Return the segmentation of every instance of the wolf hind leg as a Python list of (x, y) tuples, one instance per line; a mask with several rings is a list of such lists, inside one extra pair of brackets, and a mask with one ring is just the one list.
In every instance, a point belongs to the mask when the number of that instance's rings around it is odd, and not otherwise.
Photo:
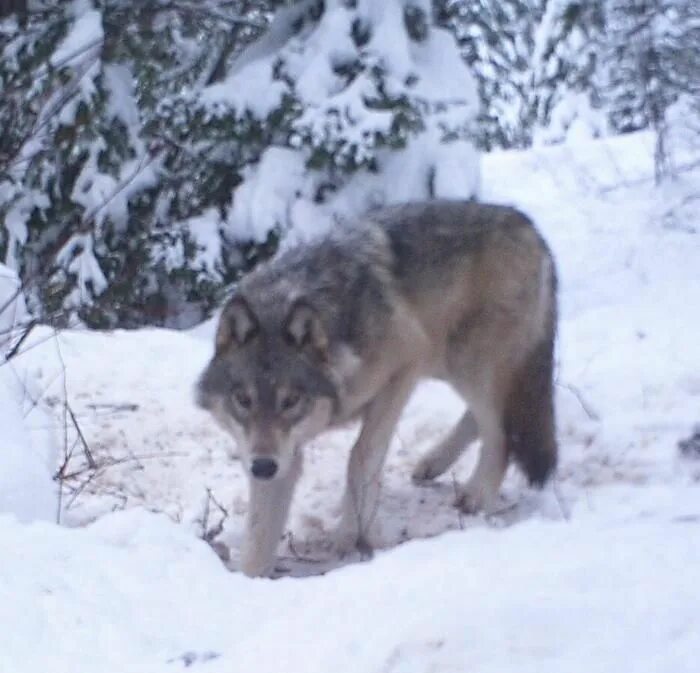
[(273, 572), (276, 551), (283, 532), (295, 486), (301, 472), (302, 461), (301, 454), (296, 454), (287, 474), (281, 477), (267, 481), (249, 477), (249, 499), (245, 535), (241, 559), (241, 571), (249, 577), (267, 577)]
[(473, 472), (466, 484), (459, 489), (455, 505), (466, 513), (472, 514), (480, 511), (488, 513), (495, 511), (499, 504), (499, 493), (508, 465), (508, 454), (503, 427), (502, 415), (496, 408), (485, 405), (474, 409), (474, 413), (481, 438), (481, 445), (477, 462)]
[(473, 358), (471, 363), (466, 359), (466, 366), (461, 369), (462, 375), (456, 376), (452, 383), (465, 400), (473, 416), (480, 442), (479, 452), (476, 464), (471, 475), (465, 484), (459, 488), (455, 505), (466, 513), (475, 513), (481, 511), (489, 513), (498, 509), (500, 502), (500, 490), (509, 462), (509, 455), (506, 440), (504, 413), (506, 391), (510, 388), (512, 376), (511, 369), (507, 361), (486, 366), (483, 362), (475, 367)]
[(467, 410), (447, 436), (425, 455), (416, 466), (412, 474), (412, 480), (418, 483), (431, 480), (441, 475), (451, 467), (463, 453), (469, 444), (478, 438), (478, 427), (471, 410)]

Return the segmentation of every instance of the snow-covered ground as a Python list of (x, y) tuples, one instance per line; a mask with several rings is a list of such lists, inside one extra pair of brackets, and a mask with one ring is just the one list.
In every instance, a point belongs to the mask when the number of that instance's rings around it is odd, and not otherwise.
[[(48, 520), (55, 518), (58, 510), (58, 485), (52, 481), (55, 459), (55, 437), (51, 427), (51, 422), (41, 398), (41, 392), (35, 387), (25, 367), (17, 369), (4, 364), (7, 355), (18, 348), (23, 326), (27, 324), (28, 316), (18, 276), (5, 265), (0, 264), (0, 514), (12, 511), (21, 521)], [(29, 428), (30, 417), (35, 430), (31, 432)]]
[[(516, 473), (509, 474), (503, 494), (511, 506), (491, 519), (460, 516), (452, 506), (454, 483), (469, 471), (470, 458), (432, 487), (415, 487), (409, 477), (413, 465), (458, 414), (462, 404), (443, 386), (432, 383), (420, 387), (402, 418), (388, 463), (380, 513), (384, 546), (369, 563), (351, 559), (342, 565), (325, 555), (323, 541), (334, 519), (353, 429), (329, 433), (310, 445), (285, 541), (280, 546), (282, 580), (250, 580), (226, 568), (202, 537), (231, 545), (230, 567), (235, 569), (245, 506), (245, 480), (230, 442), (192, 402), (192, 384), (211, 352), (212, 322), (186, 333), (158, 330), (101, 334), (36, 330), (9, 366), (29, 380), (53, 409), (57, 429), (62, 427), (64, 385), (86, 443), (72, 429), (59, 440), (69, 448), (61, 527), (45, 522), (21, 524), (10, 515), (0, 515), (4, 551), (0, 570), (0, 672), (126, 673), (180, 670), (321, 673), (575, 672), (696, 672), (700, 640), (700, 459), (679, 455), (678, 441), (689, 436), (700, 419), (700, 228), (691, 208), (700, 190), (700, 171), (686, 173), (663, 190), (652, 187), (651, 138), (643, 134), (619, 139), (489, 155), (483, 165), (483, 199), (516, 204), (534, 217), (556, 254), (561, 280), (561, 319), (558, 351), (557, 400), (561, 463), (556, 481), (542, 493), (531, 492)], [(26, 432), (44, 433), (47, 421), (30, 412), (23, 421)], [(99, 469), (86, 468), (86, 446)]]

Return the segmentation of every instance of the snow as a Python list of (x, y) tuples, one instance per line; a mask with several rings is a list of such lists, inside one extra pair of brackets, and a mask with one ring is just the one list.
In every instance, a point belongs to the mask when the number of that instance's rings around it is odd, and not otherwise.
[(72, 72), (71, 88), (75, 87), (78, 94), (65, 101), (65, 92), (61, 90), (54, 92), (44, 106), (38, 120), (40, 125), (47, 124), (50, 117), (56, 115), (60, 123), (69, 126), (75, 124), (75, 115), (81, 100), (88, 101), (96, 95), (97, 89), (96, 81), (101, 71), (99, 57), (104, 37), (101, 12), (93, 8), (90, 0), (72, 0), (70, 12), (74, 19), (67, 33), (49, 59), (51, 66), (57, 69), (65, 68)]
[(201, 95), (201, 100), (203, 104), (214, 112), (225, 109), (226, 105), (240, 111), (241, 116), (247, 111), (251, 112), (258, 118), (265, 118), (281, 104), (283, 94), (286, 88), (283, 83), (273, 81), (273, 65), (271, 61), (256, 61), (237, 71), (223, 82), (211, 85), (204, 90)]
[(232, 205), (228, 215), (227, 223), (234, 237), (241, 241), (264, 242), (271, 231), (290, 229), (291, 224), (289, 214), (290, 207), (300, 195), (299, 190), (305, 179), (304, 157), (292, 149), (280, 147), (271, 147), (266, 150), (258, 163), (254, 166), (249, 167), (240, 186), (235, 190)]
[(408, 140), (405, 148), (398, 150), (383, 149), (375, 151), (378, 170), (374, 172), (359, 170), (320, 204), (316, 196), (325, 181), (324, 177), (306, 169), (303, 155), (289, 148), (271, 147), (266, 150), (257, 165), (248, 168), (243, 181), (235, 190), (225, 227), (232, 238), (241, 241), (264, 242), (272, 231), (290, 232), (283, 244), (295, 244), (331, 227), (338, 217), (354, 217), (375, 208), (414, 199), (436, 197), (469, 198), (478, 195), (480, 188), (480, 156), (472, 144), (464, 140), (442, 141), (439, 132), (427, 132)]
[(479, 194), (481, 170), (479, 154), (470, 142), (458, 140), (443, 143), (438, 132), (427, 132), (408, 141), (406, 147), (400, 150), (381, 150), (377, 153), (378, 173), (360, 172), (352, 176), (344, 186), (323, 207), (330, 219), (335, 212), (347, 217), (358, 216), (371, 209), (412, 200), (435, 197), (470, 198)]
[(62, 67), (69, 64), (74, 66), (74, 61), (84, 59), (86, 53), (99, 45), (104, 36), (101, 13), (91, 7), (91, 3), (81, 0), (73, 0), (73, 14), (76, 18), (68, 33), (51, 56), (50, 62), (53, 67)]
[(190, 218), (185, 228), (189, 232), (197, 247), (196, 259), (200, 268), (204, 270), (212, 277), (218, 277), (219, 271), (218, 265), (222, 255), (221, 250), (221, 238), (218, 221), (218, 214), (214, 208), (209, 208), (201, 216)]
[[(52, 480), (52, 470), (55, 457), (50, 445), (38, 441), (32, 435), (31, 427), (22, 408), (30, 404), (25, 388), (28, 384), (20, 378), (10, 365), (0, 360), (0, 427), (2, 431), (0, 438), (0, 449), (2, 457), (0, 461), (0, 519), (12, 515), (22, 522), (38, 520), (55, 520), (57, 509), (57, 486)], [(37, 412), (32, 415), (32, 420), (39, 416), (47, 423), (47, 416)], [(0, 583), (5, 574), (0, 570)]]
[(558, 100), (550, 114), (550, 118), (546, 127), (535, 128), (533, 136), (533, 143), (536, 147), (541, 144), (558, 144), (570, 139), (574, 142), (585, 142), (592, 139), (608, 135), (608, 123), (604, 110), (591, 108), (589, 96), (581, 92), (568, 91), (565, 95)]
[(13, 362), (6, 360), (6, 354), (21, 335), (28, 322), (28, 316), (18, 278), (10, 269), (0, 263), (0, 514), (11, 514), (24, 522), (40, 519), (50, 520), (55, 518), (57, 509), (57, 488), (51, 478), (55, 457), (52, 441), (47, 432), (50, 421), (44, 410), (33, 403), (39, 394), (32, 379), (22, 367), (15, 367)]
[[(351, 4), (338, 0), (326, 3), (318, 21), (308, 20), (314, 5), (307, 1), (276, 15), (269, 32), (241, 53), (226, 80), (205, 88), (199, 100), (207, 114), (216, 115), (231, 111), (240, 119), (247, 111), (262, 119), (292, 99), (299, 114), (292, 119), (288, 138), (283, 137), (263, 151), (258, 161), (244, 170), (243, 181), (234, 191), (223, 230), (228, 240), (260, 243), (273, 232), (292, 232), (294, 240), (309, 238), (307, 221), (313, 221), (312, 228), (331, 226), (338, 217), (351, 217), (372, 208), (412, 198), (440, 195), (469, 198), (479, 193), (479, 156), (469, 138), (468, 127), (479, 111), (475, 80), (462, 59), (453, 36), (430, 24), (430, 2), (408, 3), (398, 0), (380, 3), (364, 0)], [(426, 34), (422, 40), (411, 39), (405, 27), (404, 13), (408, 4), (426, 13)], [(404, 129), (395, 109), (385, 101), (392, 98), (403, 101), (421, 117), (415, 128)], [(358, 23), (367, 27), (367, 42), (359, 45), (353, 37)]]
[(24, 526), (0, 516), (0, 530), (6, 545), (0, 580), (0, 622), (14, 627), (3, 631), (0, 667), (12, 672), (92, 673), (96, 670), (166, 672), (186, 669), (228, 673), (233, 670), (278, 673), (280, 669), (309, 673), (373, 671), (436, 672), (606, 673), (617, 670), (654, 673), (695, 671), (700, 619), (692, 593), (700, 581), (700, 536), (694, 535), (700, 503), (698, 489), (681, 490), (682, 504), (663, 490), (653, 492), (657, 513), (611, 519), (601, 501), (576, 513), (576, 524), (529, 521), (507, 531), (481, 528), (408, 544), (365, 564), (306, 580), (254, 581), (226, 572), (206, 545), (162, 517), (137, 510), (113, 514), (80, 532), (42, 524)]
[[(459, 415), (463, 404), (440, 383), (421, 385), (402, 417), (388, 462), (379, 514), (382, 544), (371, 561), (332, 558), (324, 545), (334, 522), (353, 428), (326, 434), (310, 444), (279, 561), (280, 580), (250, 580), (224, 566), (203, 537), (231, 546), (228, 566), (235, 571), (246, 505), (245, 481), (232, 442), (192, 403), (192, 386), (212, 350), (214, 320), (186, 333), (154, 329), (111, 333), (35, 330), (15, 361), (51, 401), (63, 399), (56, 342), (66, 365), (68, 395), (99, 469), (86, 470), (84, 452), (75, 451), (63, 500), (62, 527), (47, 523), (20, 524), (12, 516), (0, 516), (0, 531), (5, 549), (0, 567), (0, 623), (13, 625), (0, 633), (0, 670), (21, 673), (157, 672), (178, 670), (325, 673), (332, 671), (530, 673), (695, 672), (700, 641), (700, 461), (680, 456), (677, 445), (700, 420), (700, 313), (700, 240), (691, 215), (668, 210), (698, 192), (699, 169), (660, 189), (653, 188), (653, 138), (646, 134), (592, 141), (573, 134), (564, 145), (485, 155), (482, 164), (482, 199), (519, 205), (535, 219), (554, 252), (559, 266), (561, 316), (557, 356), (557, 409), (561, 464), (555, 482), (541, 493), (530, 490), (514, 470), (505, 479), (503, 512), (489, 518), (460, 516), (453, 508), (454, 484), (468, 474), (473, 455), (430, 488), (410, 484), (411, 467)], [(453, 182), (469, 182), (470, 166), (453, 162)], [(448, 174), (436, 174), (440, 190), (454, 188)], [(296, 200), (294, 210), (303, 214), (304, 199)]]
[(16, 273), (0, 262), (0, 361), (4, 358), (4, 354), (15, 338), (19, 336), (18, 331), (26, 322), (28, 317), (24, 298), (21, 288), (21, 283)]
[(292, 26), (296, 19), (303, 14), (311, 3), (307, 0), (292, 7), (282, 8), (275, 12), (274, 18), (261, 38), (255, 41), (240, 54), (226, 79), (222, 82), (207, 86), (200, 95), (202, 104), (213, 114), (224, 111), (228, 108), (235, 108), (241, 115), (247, 110), (254, 112), (258, 116), (264, 118), (280, 104), (285, 88), (282, 82), (273, 80), (274, 64), (278, 50), (289, 40), (293, 33)]
[(94, 254), (92, 233), (74, 234), (69, 240), (67, 244), (63, 246), (56, 256), (57, 263), (67, 269), (69, 273), (75, 274), (77, 281), (76, 287), (73, 291), (73, 298), (66, 303), (71, 306), (76, 306), (89, 302), (93, 294), (101, 294), (107, 287), (108, 283)]

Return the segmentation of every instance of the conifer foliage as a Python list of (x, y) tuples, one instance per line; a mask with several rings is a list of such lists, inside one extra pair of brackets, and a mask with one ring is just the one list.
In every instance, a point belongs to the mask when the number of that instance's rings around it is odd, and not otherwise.
[(657, 183), (673, 172), (672, 161), (667, 145), (668, 127), (668, 111), (681, 97), (688, 96), (694, 100), (697, 113), (697, 102), (700, 98), (700, 4), (695, 0), (611, 0), (607, 7), (607, 25), (609, 33), (607, 48), (606, 94), (613, 126), (619, 133), (652, 127), (656, 133), (655, 166)]
[(241, 163), (236, 153), (222, 151), (221, 136), (234, 145), (241, 140), (234, 130), (205, 128), (204, 120), (196, 117), (192, 101), (197, 92), (220, 74), (235, 51), (264, 31), (272, 6), (264, 3), (206, 3), (112, 0), (94, 3), (78, 0), (64, 3), (31, 3), (7, 16), (0, 25), (2, 44), (0, 121), (4, 130), (0, 147), (0, 210), (5, 226), (0, 228), (0, 253), (20, 273), (31, 308), (42, 319), (80, 319), (94, 327), (148, 323), (177, 325), (195, 322), (215, 304), (218, 287), (235, 273), (221, 256), (203, 259), (199, 231), (189, 225), (189, 219), (224, 206)]
[[(366, 208), (365, 187), (372, 189), (374, 206), (391, 198), (381, 179), (393, 152), (406, 149), (413, 139), (430, 134), (431, 145), (456, 147), (454, 156), (429, 157), (412, 172), (424, 195), (444, 192), (435, 164), (439, 158), (476, 160), (468, 140), (477, 105), (473, 83), (450, 34), (433, 25), (430, 4), (424, 0), (375, 2), (305, 1), (283, 6), (273, 0), (206, 1), (172, 0), (75, 0), (65, 3), (31, 3), (6, 13), (0, 27), (2, 55), (0, 78), (3, 96), (0, 120), (6, 130), (0, 145), (0, 254), (21, 275), (32, 310), (43, 318), (79, 319), (94, 327), (150, 323), (182, 326), (200, 321), (218, 301), (222, 289), (276, 247), (277, 241), (302, 215), (324, 219)], [(333, 207), (328, 203), (355, 175), (362, 177)], [(475, 191), (469, 183), (456, 191), (467, 196)]]
[(657, 181), (674, 172), (668, 136), (669, 115), (682, 103), (689, 116), (700, 116), (700, 4), (695, 0), (189, 0), (0, 0), (0, 261), (19, 275), (30, 310), (38, 320), (106, 327), (151, 324), (185, 327), (206, 318), (235, 279), (284, 244), (386, 203), (439, 196), (478, 197), (479, 164), (477, 151), (565, 141), (574, 131), (592, 136), (651, 128), (657, 137)]

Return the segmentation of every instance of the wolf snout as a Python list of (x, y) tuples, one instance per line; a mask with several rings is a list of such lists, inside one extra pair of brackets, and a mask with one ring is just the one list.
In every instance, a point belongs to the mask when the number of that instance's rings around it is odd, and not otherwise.
[(254, 477), (265, 480), (270, 479), (275, 475), (278, 469), (278, 466), (276, 461), (270, 458), (256, 458), (252, 461), (251, 468), (251, 472)]

